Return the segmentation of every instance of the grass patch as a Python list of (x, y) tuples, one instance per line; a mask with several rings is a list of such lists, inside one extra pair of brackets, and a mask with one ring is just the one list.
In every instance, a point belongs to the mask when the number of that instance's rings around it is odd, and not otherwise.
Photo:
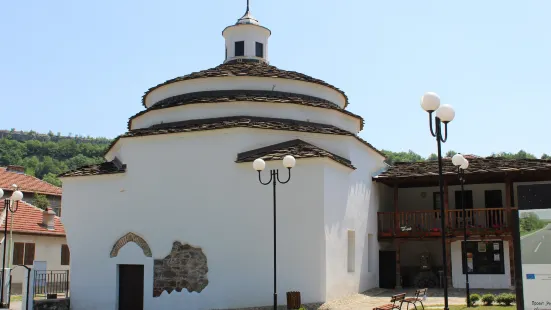
[(10, 299), (11, 302), (18, 301), (22, 301), (22, 296), (20, 295), (12, 295)]

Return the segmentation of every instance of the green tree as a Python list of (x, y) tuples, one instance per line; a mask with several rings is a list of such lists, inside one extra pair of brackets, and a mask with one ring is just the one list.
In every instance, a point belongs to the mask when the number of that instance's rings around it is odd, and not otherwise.
[(382, 151), (385, 155), (387, 158), (386, 162), (391, 165), (394, 163), (399, 162), (415, 162), (424, 161), (423, 157), (416, 153), (411, 150), (407, 152), (394, 152), (386, 150), (382, 150)]
[(452, 157), (458, 153), (452, 150), (450, 150), (446, 153), (445, 157), (451, 158)]
[(438, 159), (438, 158), (437, 154), (433, 153), (426, 159), (429, 161), (437, 161)]
[(43, 180), (53, 185), (60, 187), (62, 186), (62, 184), (61, 180), (58, 179), (56, 175), (52, 173), (49, 173), (43, 176)]
[(50, 205), (50, 204), (46, 196), (44, 195), (35, 193), (34, 196), (33, 205), (41, 209), (46, 210)]
[(551, 156), (548, 155), (544, 153), (541, 158), (541, 159), (546, 160), (551, 160)]

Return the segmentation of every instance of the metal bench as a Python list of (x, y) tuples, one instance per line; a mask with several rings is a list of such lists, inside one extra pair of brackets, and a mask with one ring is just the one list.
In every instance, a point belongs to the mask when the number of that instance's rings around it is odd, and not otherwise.
[(387, 304), (375, 307), (373, 310), (386, 310), (397, 309), (401, 309), (402, 305), (403, 301), (404, 303), (406, 293), (402, 293), (400, 294), (394, 295), (391, 297), (390, 304)]
[(415, 297), (412, 297), (404, 299), (404, 303), (405, 301), (407, 304), (407, 309), (409, 309), (409, 305), (412, 304), (417, 310), (416, 303), (420, 303), (422, 307), (423, 310), (424, 310), (424, 306), (422, 302), (426, 295), (428, 289), (426, 288), (422, 288), (424, 289), (420, 289), (416, 290), (415, 295)]

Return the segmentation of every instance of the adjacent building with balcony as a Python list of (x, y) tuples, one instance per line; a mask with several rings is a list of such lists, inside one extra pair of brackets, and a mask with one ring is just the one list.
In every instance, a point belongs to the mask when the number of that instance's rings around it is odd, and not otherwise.
[[(506, 289), (514, 286), (514, 255), (512, 239), (512, 212), (516, 212), (519, 199), (517, 195), (519, 188), (539, 183), (551, 183), (551, 160), (510, 160), (494, 157), (483, 158), (472, 156), (466, 156), (471, 164), (465, 172), (464, 202), (456, 169), (448, 158), (444, 160), (444, 196), (439, 196), (438, 161), (407, 163), (396, 163), (384, 172), (374, 177), (374, 181), (380, 184), (380, 202), (378, 215), (379, 265), (379, 287), (388, 288), (414, 286), (437, 286), (442, 284), (442, 270), (447, 267), (448, 287), (465, 288), (465, 270), (469, 269), (470, 287), (475, 288), (485, 288)], [(444, 233), (447, 237), (447, 266), (443, 266), (441, 237)], [(468, 230), (468, 240), (466, 246), (463, 241), (463, 224), (465, 220)], [(465, 245), (468, 259), (463, 264), (462, 249)], [(444, 201), (445, 211), (443, 215), (440, 211), (440, 198)], [(441, 216), (445, 217), (445, 227), (441, 227)], [(465, 204), (465, 215), (462, 210), (462, 203)], [(389, 278), (388, 274), (397, 274)]]

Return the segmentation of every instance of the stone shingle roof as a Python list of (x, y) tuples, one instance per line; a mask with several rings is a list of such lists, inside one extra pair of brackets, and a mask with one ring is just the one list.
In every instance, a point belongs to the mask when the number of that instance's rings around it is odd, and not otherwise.
[(181, 81), (194, 79), (214, 77), (241, 76), (260, 77), (277, 78), (301, 81), (313, 83), (325, 86), (334, 89), (343, 95), (345, 99), (345, 108), (348, 104), (348, 98), (344, 92), (336, 87), (327, 83), (326, 82), (298, 72), (283, 70), (259, 60), (249, 59), (242, 59), (241, 61), (233, 60), (210, 69), (205, 70), (174, 78), (151, 88), (146, 91), (142, 98), (142, 103), (145, 108), (145, 101), (148, 94), (154, 90), (165, 85)]
[(148, 128), (138, 129), (132, 130), (116, 138), (107, 149), (106, 153), (122, 138), (166, 134), (175, 133), (192, 132), (243, 127), (248, 128), (276, 130), (293, 131), (313, 133), (338, 135), (347, 136), (352, 136), (379, 154), (384, 157), (384, 154), (369, 143), (354, 134), (347, 131), (331, 125), (316, 123), (284, 119), (244, 116), (227, 117), (194, 120), (154, 125)]
[(209, 91), (190, 93), (167, 98), (156, 103), (151, 107), (136, 114), (129, 119), (128, 128), (130, 131), (132, 120), (150, 111), (155, 110), (191, 104), (208, 103), (231, 102), (249, 101), (254, 102), (269, 102), (278, 103), (295, 104), (328, 109), (332, 109), (353, 117), (361, 121), (360, 130), (364, 128), (364, 121), (362, 117), (346, 110), (327, 100), (310, 96), (298, 94), (274, 91), (260, 90), (222, 90), (220, 91)]
[(0, 188), (7, 190), (13, 190), (12, 185), (16, 184), (21, 191), (26, 192), (30, 192), (42, 194), (61, 196), (62, 192), (62, 189), (47, 182), (39, 179), (33, 176), (27, 175), (23, 173), (14, 172), (10, 171), (5, 167), (0, 167)]
[[(551, 160), (525, 159), (518, 159), (514, 160), (497, 157), (471, 157), (469, 160), (469, 166), (465, 173), (466, 176), (473, 175), (494, 174), (517, 173), (535, 171), (547, 171), (551, 174)], [(423, 162), (400, 162), (396, 163), (384, 172), (375, 177), (375, 181), (396, 180), (402, 180), (410, 178), (414, 178), (438, 176), (438, 161), (425, 161)], [(457, 169), (452, 163), (450, 159), (443, 159), (443, 175), (457, 175)]]
[(111, 174), (124, 173), (126, 170), (126, 165), (118, 163), (115, 159), (114, 161), (106, 162), (103, 163), (84, 166), (78, 168), (61, 174), (57, 177), (68, 177), (87, 176), (100, 175)]
[(251, 162), (260, 157), (266, 161), (275, 160), (282, 160), (287, 155), (291, 155), (298, 159), (303, 158), (329, 158), (343, 165), (352, 169), (356, 169), (352, 164), (350, 160), (330, 152), (299, 139), (289, 141), (272, 145), (238, 154), (236, 162), (238, 163), (247, 162)]

